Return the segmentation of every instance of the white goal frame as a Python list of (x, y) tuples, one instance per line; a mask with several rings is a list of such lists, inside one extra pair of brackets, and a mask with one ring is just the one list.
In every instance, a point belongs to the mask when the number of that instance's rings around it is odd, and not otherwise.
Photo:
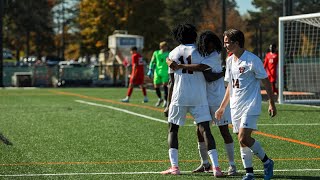
[[(316, 72), (313, 67), (320, 67), (320, 24), (318, 18), (320, 18), (320, 13), (315, 13), (311, 14), (307, 14), (290, 16), (280, 17), (279, 20), (279, 43), (278, 47), (279, 52), (278, 75), (278, 87), (279, 91), (278, 102), (281, 104), (287, 103), (300, 104), (320, 104), (320, 86), (318, 89), (318, 84), (320, 84), (320, 72)], [(306, 46), (300, 46), (302, 37), (310, 35), (310, 28), (316, 28), (316, 31), (309, 40), (313, 42), (308, 44), (315, 44), (315, 48), (313, 47), (307, 47), (309, 52), (313, 55), (311, 59), (309, 56), (304, 54), (300, 49), (304, 49)], [(286, 84), (291, 83), (288, 79), (299, 82), (294, 85), (300, 84), (300, 82), (305, 85), (302, 91), (294, 95), (290, 96), (290, 93), (293, 94), (291, 90), (286, 87), (287, 92), (283, 91), (285, 90), (285, 74), (287, 77)], [(299, 34), (299, 38), (293, 35), (298, 32), (294, 30), (305, 30), (303, 34)], [(316, 87), (309, 91), (310, 83), (312, 84), (313, 81)], [(308, 63), (304, 63), (307, 57), (313, 61), (309, 64)], [(312, 19), (316, 19), (316, 24), (310, 22), (309, 20), (314, 20)], [(289, 23), (295, 24), (296, 22), (297, 26), (293, 27)], [(301, 58), (298, 63), (293, 60)], [(307, 82), (307, 81), (311, 76), (312, 82)], [(304, 69), (308, 67), (312, 67), (312, 70)], [(292, 76), (289, 79), (287, 75), (291, 73)], [(296, 77), (307, 78), (305, 79), (297, 79)], [(300, 24), (302, 24), (305, 29), (300, 27)], [(300, 39), (297, 43), (295, 38)], [(299, 51), (297, 56), (294, 54)], [(289, 38), (293, 38), (292, 42)], [(289, 45), (285, 43), (289, 41)], [(286, 72), (289, 68), (289, 73)], [(297, 88), (291, 88), (294, 89), (299, 89)], [(304, 86), (300, 85), (302, 87)]]

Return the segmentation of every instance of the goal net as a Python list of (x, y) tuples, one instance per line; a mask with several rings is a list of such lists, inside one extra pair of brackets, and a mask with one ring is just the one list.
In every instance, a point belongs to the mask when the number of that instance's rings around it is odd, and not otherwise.
[(279, 87), (279, 104), (286, 103), (316, 104), (320, 104), (320, 13), (315, 13), (313, 14), (308, 14), (291, 16), (281, 17), (279, 19), (279, 67), (278, 71)]

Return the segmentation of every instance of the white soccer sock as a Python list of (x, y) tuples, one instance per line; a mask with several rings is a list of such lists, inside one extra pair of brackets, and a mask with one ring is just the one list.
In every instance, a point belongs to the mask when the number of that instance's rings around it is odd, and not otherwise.
[(255, 155), (261, 160), (263, 160), (263, 157), (264, 159), (266, 153), (265, 152), (260, 144), (256, 139), (254, 143), (250, 148)]
[(253, 154), (250, 148), (246, 147), (240, 147), (240, 150), (242, 161), (244, 168), (254, 167), (253, 166), (252, 162), (253, 160)]
[(169, 157), (171, 164), (171, 166), (175, 166), (178, 167), (178, 149), (172, 148), (170, 148), (169, 151)]
[(203, 164), (207, 164), (209, 163), (207, 150), (205, 142), (198, 142), (198, 146), (199, 154), (201, 159), (201, 163)]
[(229, 162), (229, 165), (235, 165), (234, 158), (234, 143), (232, 142), (233, 143), (225, 144), (225, 150), (226, 150)]
[(208, 151), (208, 154), (212, 162), (213, 167), (219, 167), (218, 158), (218, 154), (216, 149), (212, 149)]

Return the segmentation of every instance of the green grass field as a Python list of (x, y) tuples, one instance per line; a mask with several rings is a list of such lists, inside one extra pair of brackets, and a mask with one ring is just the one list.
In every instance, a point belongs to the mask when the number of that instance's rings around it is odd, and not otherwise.
[[(162, 112), (163, 108), (153, 107), (157, 99), (154, 91), (148, 91), (149, 103), (142, 104), (143, 96), (139, 89), (134, 90), (130, 103), (126, 104), (118, 101), (126, 95), (126, 88), (63, 88), (59, 89), (0, 89), (0, 131), (13, 142), (13, 147), (0, 143), (0, 179), (157, 179), (213, 179), (212, 174), (207, 173), (199, 174), (193, 174), (189, 172), (199, 165), (199, 160), (195, 130), (192, 119), (188, 120), (186, 126), (181, 127), (179, 133), (179, 165), (184, 174), (180, 176), (163, 176), (158, 173), (169, 167), (167, 139), (167, 124)], [(271, 119), (267, 116), (267, 105), (263, 103), (263, 112), (258, 123), (259, 131), (253, 135), (263, 146), (268, 155), (275, 160), (275, 172), (274, 179), (320, 179), (320, 108), (303, 106), (287, 105), (277, 105), (279, 115)], [(218, 127), (212, 127), (212, 131), (217, 143), (221, 168), (225, 171), (228, 166), (222, 138), (218, 132)], [(237, 166), (240, 171), (239, 176), (224, 178), (227, 179), (240, 179), (244, 173), (240, 157), (238, 143), (234, 134), (235, 152)], [(256, 157), (254, 160), (256, 179), (263, 179), (262, 163)]]

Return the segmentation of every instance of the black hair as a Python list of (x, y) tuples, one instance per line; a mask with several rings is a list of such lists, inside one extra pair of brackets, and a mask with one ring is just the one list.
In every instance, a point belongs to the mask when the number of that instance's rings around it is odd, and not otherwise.
[(216, 50), (219, 54), (222, 50), (222, 45), (221, 41), (217, 35), (211, 31), (206, 31), (202, 33), (201, 33), (199, 37), (198, 44), (198, 50), (202, 57), (203, 56), (207, 56), (212, 52), (209, 52), (209, 44), (212, 43), (215, 52)]
[(132, 51), (137, 51), (137, 47), (135, 46), (134, 46), (129, 49)]
[(277, 48), (276, 44), (272, 44), (269, 46), (269, 50), (273, 53), (276, 52), (276, 48)]
[(180, 23), (182, 24), (178, 24), (174, 29), (173, 27), (172, 33), (173, 37), (178, 43), (183, 44), (192, 44), (196, 42), (197, 36), (197, 31), (195, 26), (191, 24), (187, 23)]
[(241, 49), (242, 47), (243, 49), (245, 40), (243, 32), (237, 29), (230, 29), (226, 31), (225, 31), (223, 35), (223, 36), (227, 36), (231, 42), (238, 42), (240, 47)]

